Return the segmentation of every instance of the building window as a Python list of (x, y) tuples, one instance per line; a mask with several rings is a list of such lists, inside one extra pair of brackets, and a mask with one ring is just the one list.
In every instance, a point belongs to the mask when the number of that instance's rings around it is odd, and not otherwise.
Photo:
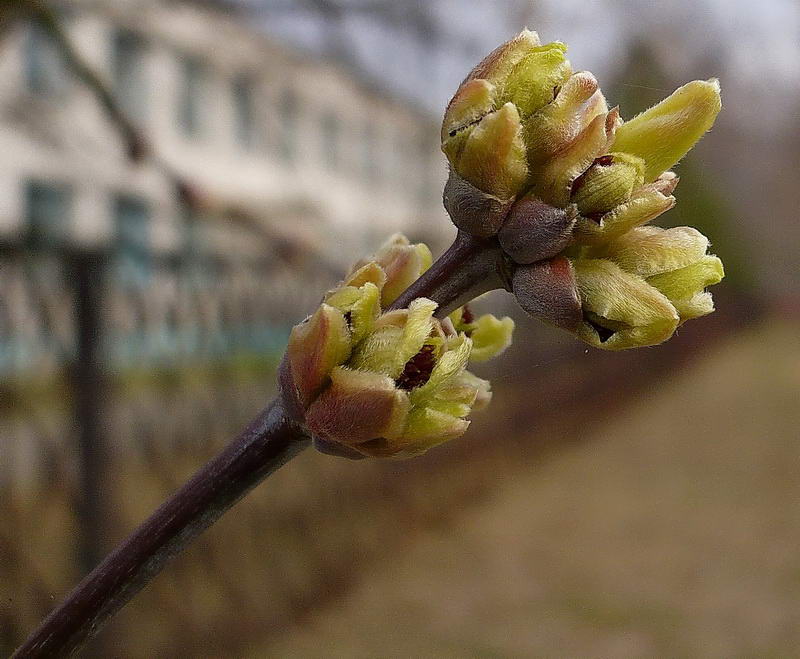
[(118, 273), (124, 281), (134, 283), (144, 283), (149, 279), (151, 267), (151, 258), (149, 234), (150, 216), (150, 210), (146, 202), (138, 197), (122, 194), (115, 197), (113, 210), (114, 216), (115, 242), (114, 246), (117, 260)]
[(340, 140), (341, 126), (338, 118), (332, 111), (328, 111), (322, 116), (321, 123), (322, 147), (323, 162), (331, 169), (335, 169), (339, 166), (340, 150)]
[(299, 109), (299, 102), (294, 91), (290, 89), (287, 89), (280, 100), (279, 109), (281, 128), (281, 136), (280, 151), (283, 158), (288, 162), (292, 162), (295, 160), (297, 151), (297, 128)]
[(26, 237), (30, 247), (37, 249), (43, 249), (55, 247), (63, 244), (67, 236), (70, 219), (72, 200), (72, 192), (69, 186), (36, 180), (27, 181), (25, 186), (26, 226)]
[(112, 75), (114, 92), (116, 97), (127, 116), (136, 121), (141, 122), (145, 119), (146, 105), (144, 63), (146, 48), (144, 40), (139, 36), (127, 30), (118, 30), (114, 32), (112, 43)]
[(255, 146), (256, 136), (256, 96), (254, 83), (250, 75), (240, 75), (235, 78), (233, 82), (234, 126), (236, 139), (240, 146), (247, 150), (251, 150)]
[(206, 76), (205, 66), (200, 59), (193, 57), (186, 57), (182, 63), (182, 85), (179, 106), (179, 124), (183, 133), (190, 138), (199, 135), (204, 128), (203, 123), (202, 109), (204, 105), (204, 92)]
[(66, 64), (61, 53), (45, 30), (37, 24), (33, 23), (29, 27), (25, 44), (25, 72), (27, 84), (30, 91), (37, 94), (53, 94), (61, 92), (66, 88), (68, 77)]

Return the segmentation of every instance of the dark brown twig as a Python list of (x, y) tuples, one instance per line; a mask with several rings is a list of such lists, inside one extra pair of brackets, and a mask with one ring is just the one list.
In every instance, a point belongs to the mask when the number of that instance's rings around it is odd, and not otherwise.
[(221, 453), (204, 467), (94, 569), (48, 617), (14, 654), (14, 658), (53, 657), (68, 656), (78, 649), (101, 628), (104, 622), (121, 608), (162, 569), (167, 561), (182, 551), (191, 540), (211, 525), (252, 488), (309, 445), (309, 438), (302, 427), (290, 420), (278, 397)]
[(504, 288), (510, 290), (510, 277), (509, 266), (496, 238), (482, 239), (460, 231), (450, 248), (441, 255), (425, 273), (395, 300), (389, 308), (396, 309), (405, 308), (415, 298), (426, 297), (438, 303), (436, 317), (443, 317), (481, 294), (495, 289)]
[[(43, 622), (13, 655), (15, 659), (68, 656), (99, 631), (103, 624), (164, 568), (166, 562), (185, 548), (193, 538), (209, 527), (252, 488), (309, 445), (310, 437), (302, 425), (294, 420), (298, 413), (291, 414), (282, 398), (278, 396), (224, 451), (205, 466), (95, 568)], [(400, 308), (416, 297), (428, 297), (440, 304), (439, 314), (443, 316), (481, 292), (505, 286), (504, 265), (494, 242), (459, 234), (454, 243), (391, 307)]]
[[(223, 452), (198, 471), (193, 478), (169, 499), (95, 568), (42, 623), (14, 654), (15, 658), (68, 656), (77, 650), (91, 637), (174, 557), (256, 485), (309, 445), (310, 438), (305, 428), (288, 414), (283, 399), (279, 397), (270, 404), (239, 437), (233, 440)], [(478, 295), (491, 289), (509, 287), (505, 261), (496, 239), (482, 240), (461, 232), (451, 247), (391, 307), (401, 308), (417, 297), (427, 297), (439, 303), (438, 315), (443, 316)], [(194, 208), (206, 208), (214, 200), (159, 159), (143, 136), (128, 118), (100, 76), (85, 63), (72, 45), (50, 7), (40, 0), (22, 0), (29, 15), (50, 34), (73, 72), (95, 95), (124, 140), (129, 158), (136, 162), (148, 157), (164, 171), (186, 203)], [(217, 212), (263, 226), (263, 222), (241, 207), (214, 205)]]

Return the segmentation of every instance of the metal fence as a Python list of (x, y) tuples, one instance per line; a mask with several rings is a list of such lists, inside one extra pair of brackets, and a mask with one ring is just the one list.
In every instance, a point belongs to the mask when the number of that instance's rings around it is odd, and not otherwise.
[[(0, 650), (8, 653), (84, 573), (251, 419), (274, 393), (274, 370), (290, 326), (313, 308), (333, 279), (331, 272), (274, 258), (244, 262), (169, 258), (151, 264), (147, 277), (127, 277), (108, 254), (73, 251), (38, 253), (6, 248), (0, 254)], [(420, 527), (434, 523), (491, 486), (497, 471), (546, 449), (550, 437), (581, 436), (580, 428), (622, 404), (627, 393), (662, 377), (707, 342), (709, 333), (728, 331), (732, 326), (722, 315), (656, 351), (639, 351), (625, 356), (588, 352), (565, 341), (543, 344), (540, 333), (518, 328), (517, 344), (536, 343), (536, 350), (521, 349), (492, 381), (497, 393), (490, 415), (478, 416), (467, 438), (411, 462), (349, 462), (307, 451), (242, 502), (163, 573), (114, 620), (95, 648), (98, 655), (120, 657), (257, 655), (258, 644), (338, 596), (367, 561), (392, 560)], [(566, 432), (551, 432), (552, 424), (573, 424)]]
[[(310, 312), (336, 277), (311, 257), (300, 264), (274, 255), (246, 261), (174, 256), (151, 261), (145, 275), (130, 276), (111, 253), (53, 249), (36, 251), (7, 245), (0, 250), (0, 654), (7, 655), (93, 565), (246, 424), (274, 394), (274, 369), (283, 351), (290, 326)], [(475, 478), (449, 480), (432, 476), (456, 454), (444, 452), (421, 463), (350, 462), (307, 451), (238, 505), (127, 606), (94, 645), (95, 655), (121, 657), (182, 656), (241, 656), (342, 593), (367, 561), (390, 560), (422, 525), (437, 522), (466, 489), (484, 486)]]
[[(232, 436), (271, 397), (274, 367), (282, 353), (291, 324), (312, 309), (333, 278), (328, 270), (298, 266), (274, 254), (241, 262), (190, 254), (153, 259), (133, 276), (113, 254), (73, 249), (27, 249), (21, 245), (4, 245), (0, 251), (0, 595), (0, 649), (9, 651), (61, 595), (121, 537)], [(228, 575), (219, 575), (215, 585), (235, 583)]]

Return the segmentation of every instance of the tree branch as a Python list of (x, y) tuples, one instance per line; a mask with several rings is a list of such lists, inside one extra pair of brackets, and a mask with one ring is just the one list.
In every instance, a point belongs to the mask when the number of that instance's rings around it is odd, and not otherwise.
[[(14, 659), (68, 656), (99, 631), (102, 625), (163, 569), (167, 561), (182, 551), (190, 541), (211, 525), (252, 488), (309, 445), (311, 437), (298, 418), (303, 413), (290, 407), (280, 395), (224, 451), (205, 466), (95, 568), (51, 614), (13, 655)], [(402, 308), (416, 297), (429, 297), (440, 304), (437, 314), (441, 317), (481, 293), (506, 286), (502, 254), (494, 239), (477, 239), (465, 233), (459, 233), (454, 243), (389, 309)]]
[[(215, 522), (252, 488), (308, 446), (311, 437), (300, 422), (289, 413), (282, 397), (277, 397), (246, 429), (157, 510), (94, 569), (42, 623), (13, 655), (16, 659), (68, 656), (77, 650), (140, 590), (198, 535)], [(495, 239), (482, 240), (460, 232), (453, 245), (391, 307), (401, 308), (417, 297), (429, 297), (439, 303), (438, 315), (442, 316), (477, 295), (493, 288), (507, 287), (504, 257)], [(102, 79), (81, 59), (50, 9), (40, 0), (22, 0), (35, 18), (53, 37), (73, 71), (96, 96), (125, 141), (129, 157), (135, 162), (148, 156), (163, 168), (187, 203), (202, 204), (201, 191), (155, 157), (150, 146), (122, 110)]]
[(425, 297), (437, 302), (436, 317), (443, 317), (482, 294), (495, 289), (511, 289), (509, 281), (510, 275), (507, 261), (496, 238), (484, 239), (475, 237), (465, 232), (459, 231), (454, 243), (407, 289), (392, 303), (389, 309), (405, 308), (416, 298)]
[(250, 490), (309, 445), (310, 439), (304, 429), (287, 417), (281, 398), (277, 398), (219, 455), (207, 464), (95, 568), (49, 616), (12, 656), (17, 659), (68, 656), (76, 651), (143, 587), (162, 570), (165, 564), (184, 549), (194, 538), (211, 525)]

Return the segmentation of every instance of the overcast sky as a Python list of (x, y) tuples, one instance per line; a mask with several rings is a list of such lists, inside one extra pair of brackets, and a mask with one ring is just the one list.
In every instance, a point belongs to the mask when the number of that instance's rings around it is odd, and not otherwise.
[[(800, 2), (796, 0), (535, 0), (395, 0), (389, 16), (360, 11), (349, 12), (336, 31), (329, 20), (295, 1), (296, 10), (264, 12), (261, 22), (265, 30), (306, 49), (321, 53), (331, 48), (336, 38), (363, 71), (399, 93), (411, 96), (438, 114), (463, 75), (482, 55), (526, 26), (538, 31), (544, 41), (560, 39), (570, 45), (570, 58), (575, 69), (590, 69), (603, 83), (620, 64), (628, 43), (646, 37), (655, 42), (666, 70), (678, 80), (715, 75), (721, 78), (728, 106), (735, 102), (740, 119), (752, 119), (765, 131), (778, 122), (793, 121), (800, 110)], [(414, 29), (414, 15), (422, 15), (436, 30), (436, 35)], [(242, 0), (255, 8), (286, 4), (286, 0)], [(373, 0), (339, 0), (340, 4), (358, 6)]]

